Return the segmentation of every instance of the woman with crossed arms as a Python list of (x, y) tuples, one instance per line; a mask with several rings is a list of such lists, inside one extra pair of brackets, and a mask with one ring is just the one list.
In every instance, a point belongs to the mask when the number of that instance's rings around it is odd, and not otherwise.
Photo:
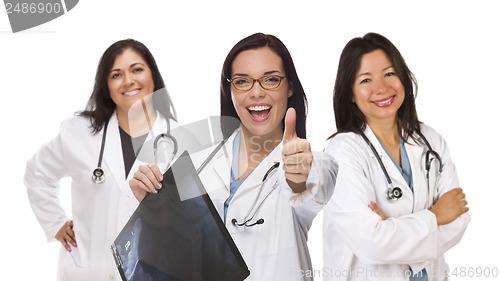
[(460, 187), (455, 167), (452, 162), (446, 141), (435, 131), (418, 120), (415, 105), (414, 93), (416, 82), (399, 51), (389, 40), (378, 34), (370, 33), (361, 38), (354, 38), (345, 47), (340, 58), (333, 99), (337, 132), (331, 138), (325, 149), (335, 160), (338, 171), (334, 193), (324, 212), (324, 280), (446, 280), (447, 267), (443, 254), (459, 242), (470, 220), (465, 195)]

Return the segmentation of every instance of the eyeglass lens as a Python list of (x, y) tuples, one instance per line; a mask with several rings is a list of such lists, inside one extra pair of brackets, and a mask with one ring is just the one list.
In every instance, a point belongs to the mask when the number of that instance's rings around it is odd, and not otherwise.
[(233, 78), (231, 81), (234, 87), (238, 90), (246, 91), (251, 89), (254, 85), (257, 80), (263, 89), (269, 90), (277, 88), (280, 85), (281, 81), (284, 77), (277, 76), (271, 75), (273, 76), (266, 76), (259, 78), (261, 79), (255, 80), (250, 77), (243, 77)]

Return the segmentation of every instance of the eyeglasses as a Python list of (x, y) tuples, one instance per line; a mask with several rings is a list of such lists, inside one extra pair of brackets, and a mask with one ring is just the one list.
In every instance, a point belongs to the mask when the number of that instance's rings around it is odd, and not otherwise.
[(256, 81), (258, 81), (261, 87), (266, 90), (270, 90), (275, 89), (280, 86), (282, 80), (286, 78), (286, 76), (271, 75), (267, 76), (264, 76), (256, 80), (250, 77), (235, 77), (231, 79), (225, 79), (232, 84), (234, 88), (240, 91), (248, 91), (253, 88)]

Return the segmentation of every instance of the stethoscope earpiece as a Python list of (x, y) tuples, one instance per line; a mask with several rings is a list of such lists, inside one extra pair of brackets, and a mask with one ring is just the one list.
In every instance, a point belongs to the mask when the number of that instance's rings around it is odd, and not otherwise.
[(257, 220), (255, 224), (263, 224), (264, 223), (264, 219), (262, 218), (258, 220)]
[(252, 224), (248, 224), (249, 220), (246, 221), (242, 223), (238, 223), (236, 219), (234, 217), (231, 221), (234, 226), (244, 226), (249, 227), (262, 224), (264, 223), (264, 219), (263, 218), (259, 219), (254, 223)]

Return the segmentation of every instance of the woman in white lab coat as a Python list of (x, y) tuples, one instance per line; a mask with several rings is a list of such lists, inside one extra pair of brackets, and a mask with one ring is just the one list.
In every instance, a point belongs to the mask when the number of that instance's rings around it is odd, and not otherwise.
[[(221, 115), (239, 118), (241, 126), (235, 130), (222, 118), (223, 135), (228, 139), (223, 148), (219, 150), (200, 175), (208, 193), (250, 270), (250, 276), (245, 280), (270, 281), (312, 280), (305, 273), (312, 268), (307, 246), (307, 234), (314, 217), (331, 196), (330, 184), (326, 184), (332, 179), (317, 171), (323, 166), (318, 164), (321, 156), (312, 153), (306, 137), (306, 96), (297, 75), (291, 56), (282, 42), (274, 36), (259, 33), (250, 36), (237, 43), (229, 53), (224, 63), (221, 78)], [(142, 200), (147, 191), (153, 192), (161, 174), (155, 165), (142, 166), (129, 183), (138, 200)], [(197, 169), (214, 148), (192, 156)], [(275, 162), (281, 164), (273, 170)], [(264, 182), (265, 173), (270, 173)]]
[[(63, 122), (58, 136), (42, 147), (27, 163), (24, 181), (26, 185), (31, 206), (49, 241), (58, 240), (62, 245), (59, 257), (58, 272), (58, 280), (119, 280), (120, 278), (110, 251), (110, 246), (137, 206), (137, 202), (128, 186), (128, 181), (139, 165), (153, 161), (151, 157), (151, 138), (166, 131), (175, 118), (175, 114), (154, 58), (144, 44), (134, 40), (128, 39), (114, 43), (104, 53), (99, 63), (96, 75), (94, 88), (85, 111)], [(68, 215), (61, 205), (58, 197), (59, 191), (59, 180), (64, 177), (71, 177), (72, 212)], [(102, 170), (104, 177), (97, 177)]]
[[(459, 242), (470, 220), (465, 196), (460, 187), (447, 145), (443, 138), (430, 127), (418, 121), (414, 98), (415, 80), (398, 50), (389, 40), (378, 34), (370, 33), (361, 38), (355, 38), (348, 43), (341, 54), (334, 93), (334, 108), (338, 132), (333, 135), (324, 150), (335, 158), (338, 171), (334, 195), (325, 208), (324, 219), (324, 266), (322, 274), (325, 280), (445, 280), (448, 268), (442, 255)], [(430, 164), (428, 173), (425, 167)], [(383, 168), (388, 172), (386, 177)]]

